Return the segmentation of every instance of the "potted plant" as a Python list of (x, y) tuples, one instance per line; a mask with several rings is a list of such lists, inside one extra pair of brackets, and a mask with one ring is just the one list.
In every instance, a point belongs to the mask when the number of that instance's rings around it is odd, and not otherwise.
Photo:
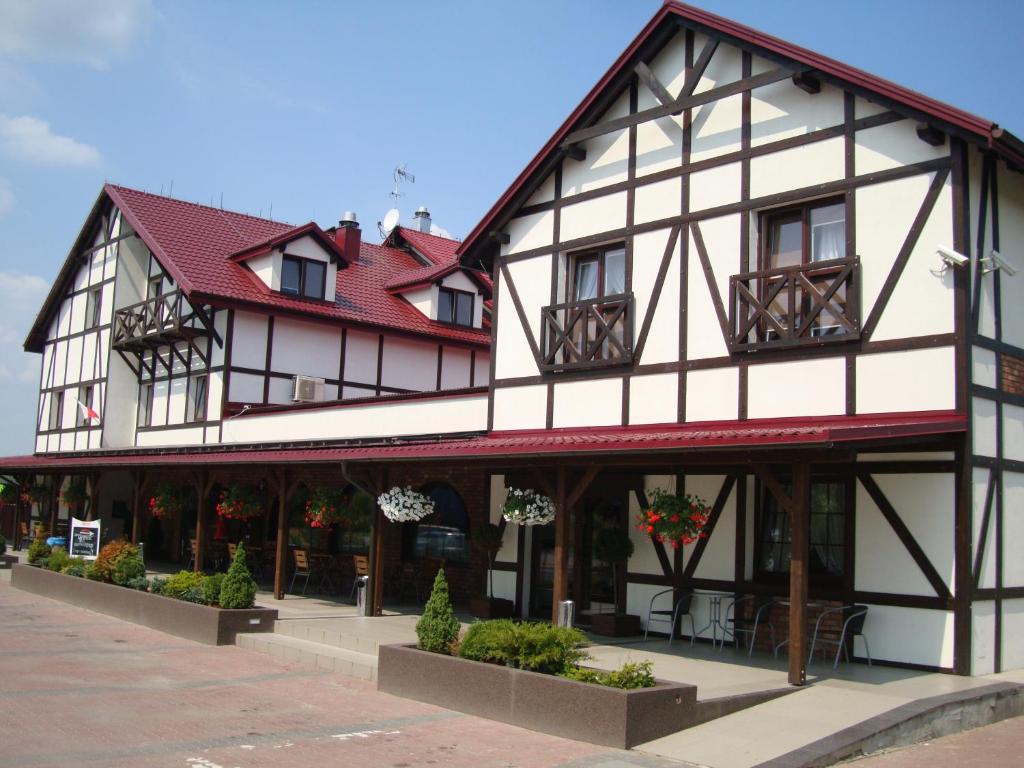
[(72, 478), (67, 485), (60, 493), (60, 500), (74, 513), (80, 510), (88, 497), (85, 481), (78, 478)]
[(337, 524), (345, 523), (345, 508), (342, 490), (320, 486), (312, 489), (304, 506), (305, 520), (311, 527), (328, 529)]
[(532, 489), (521, 489), (510, 487), (502, 511), (503, 517), (508, 522), (525, 525), (545, 525), (555, 520), (555, 504), (551, 498), (538, 493)]
[(411, 522), (418, 521), (434, 512), (434, 502), (423, 494), (413, 490), (408, 485), (404, 488), (395, 486), (378, 497), (377, 502), (381, 510), (387, 519), (392, 522)]
[(627, 531), (617, 526), (601, 528), (594, 537), (593, 554), (595, 558), (606, 563), (611, 567), (614, 599), (614, 613), (593, 613), (591, 628), (595, 634), (611, 636), (628, 636), (640, 634), (640, 616), (626, 614), (624, 607), (620, 603), (620, 578), (625, 564), (634, 553), (634, 546)]
[(702, 498), (685, 494), (670, 493), (661, 489), (655, 489), (651, 496), (649, 508), (641, 511), (636, 520), (637, 529), (649, 535), (660, 543), (667, 543), (676, 549), (695, 542), (701, 538), (706, 538), (707, 534), (704, 530), (710, 516), (710, 510)]
[(153, 518), (162, 519), (180, 514), (184, 507), (184, 502), (182, 490), (170, 483), (162, 483), (155, 490), (149, 501), (149, 509)]
[(474, 598), (471, 602), (471, 613), (476, 617), (485, 619), (498, 618), (510, 618), (514, 612), (514, 601), (494, 597), (493, 578), (494, 562), (496, 555), (502, 546), (502, 529), (498, 526), (489, 522), (473, 528), (471, 532), (471, 542), (486, 555), (488, 563), (488, 583), (487, 596), (483, 598)]

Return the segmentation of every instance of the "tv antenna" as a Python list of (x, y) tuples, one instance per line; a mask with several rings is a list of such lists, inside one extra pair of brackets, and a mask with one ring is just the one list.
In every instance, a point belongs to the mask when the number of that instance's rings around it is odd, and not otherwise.
[(401, 185), (403, 181), (411, 183), (415, 183), (415, 176), (411, 173), (407, 171), (407, 163), (400, 166), (396, 166), (393, 173), (394, 182), (394, 186), (390, 196), (394, 199), (396, 208), (399, 199), (402, 195), (401, 189)]

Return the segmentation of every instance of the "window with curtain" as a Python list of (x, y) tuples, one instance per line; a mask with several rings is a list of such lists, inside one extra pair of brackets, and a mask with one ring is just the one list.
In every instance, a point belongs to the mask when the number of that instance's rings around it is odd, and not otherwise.
[[(588, 251), (570, 255), (568, 262), (569, 268), (568, 301), (573, 302), (597, 299), (619, 295), (626, 292), (626, 268), (625, 247), (621, 244), (592, 251)], [(597, 321), (591, 318), (585, 328), (583, 323), (578, 323), (572, 333), (573, 341), (579, 345), (585, 331), (588, 339), (594, 339), (597, 331)], [(609, 344), (605, 341), (597, 357), (607, 357)], [(623, 331), (622, 326), (618, 325), (612, 332), (621, 340)], [(599, 304), (598, 311), (603, 311)]]
[[(824, 581), (841, 579), (845, 571), (846, 536), (848, 481), (840, 479), (828, 480), (812, 480), (810, 491), (809, 570), (811, 576)], [(764, 575), (780, 575), (789, 573), (792, 534), (789, 515), (767, 488), (762, 488), (762, 502), (757, 557), (757, 570)], [(784, 482), (783, 487), (787, 494), (792, 493), (792, 486)]]

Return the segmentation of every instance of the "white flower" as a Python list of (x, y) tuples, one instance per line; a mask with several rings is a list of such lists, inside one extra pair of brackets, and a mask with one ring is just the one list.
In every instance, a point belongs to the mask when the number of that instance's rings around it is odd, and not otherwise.
[(509, 488), (508, 493), (503, 509), (503, 517), (508, 522), (525, 525), (544, 525), (553, 521), (555, 517), (555, 505), (553, 500), (530, 489)]
[(393, 522), (402, 522), (417, 521), (434, 512), (434, 502), (422, 494), (413, 490), (408, 485), (404, 488), (396, 486), (379, 496), (377, 502), (386, 517)]

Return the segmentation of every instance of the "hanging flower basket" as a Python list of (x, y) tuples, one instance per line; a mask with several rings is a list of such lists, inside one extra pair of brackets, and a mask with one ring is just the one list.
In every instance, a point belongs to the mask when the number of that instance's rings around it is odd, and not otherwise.
[(88, 496), (86, 488), (85, 482), (81, 480), (72, 480), (60, 493), (60, 501), (70, 508), (77, 508), (85, 502)]
[(525, 489), (509, 488), (507, 497), (502, 510), (504, 519), (508, 522), (523, 525), (545, 525), (555, 520), (555, 504), (551, 498), (540, 494), (531, 489)]
[(701, 538), (707, 538), (707, 533), (704, 529), (710, 516), (710, 509), (701, 498), (687, 494), (673, 494), (656, 488), (652, 494), (649, 508), (640, 512), (636, 519), (637, 529), (653, 537), (656, 541), (669, 544), (675, 549), (695, 542)]
[(336, 524), (343, 524), (345, 520), (345, 510), (343, 492), (337, 489), (322, 487), (316, 487), (311, 490), (309, 498), (305, 504), (305, 517), (307, 524), (314, 528), (330, 528)]
[(420, 520), (434, 512), (434, 503), (426, 496), (407, 487), (403, 488), (396, 486), (379, 496), (377, 501), (386, 518), (393, 522), (410, 522)]
[(50, 490), (46, 485), (40, 484), (34, 484), (27, 487), (22, 494), (22, 500), (27, 503), (41, 503), (46, 502), (49, 498)]
[(183, 493), (181, 489), (168, 483), (165, 483), (157, 487), (153, 495), (149, 500), (149, 511), (153, 518), (159, 519), (180, 514), (184, 507)]
[(263, 515), (263, 498), (256, 488), (250, 485), (238, 484), (231, 484), (222, 490), (215, 510), (219, 516), (229, 519), (246, 520)]
[(7, 503), (16, 503), (21, 496), (19, 486), (12, 483), (7, 483), (0, 486), (0, 502)]

